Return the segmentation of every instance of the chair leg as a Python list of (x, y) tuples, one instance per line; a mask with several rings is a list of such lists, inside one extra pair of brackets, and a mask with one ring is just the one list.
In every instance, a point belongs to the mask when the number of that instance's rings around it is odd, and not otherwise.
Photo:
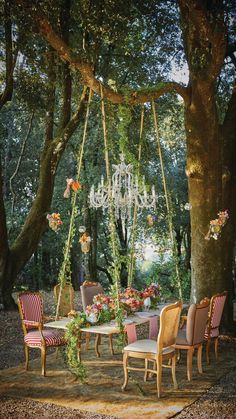
[(203, 373), (202, 368), (202, 345), (201, 343), (198, 347), (197, 356), (197, 360), (198, 370), (201, 375)]
[(24, 347), (25, 357), (25, 369), (28, 370), (29, 356), (29, 349), (27, 345), (25, 343)]
[(148, 370), (147, 372), (148, 366), (148, 359), (145, 358), (145, 369), (144, 378), (144, 382), (146, 382), (148, 378)]
[(207, 364), (210, 364), (210, 359), (209, 355), (210, 349), (211, 340), (209, 339), (207, 339), (206, 346), (206, 354)]
[(162, 356), (158, 357), (156, 364), (157, 372), (157, 397), (160, 398), (161, 396), (161, 389), (162, 373), (162, 357), (160, 357)]
[(113, 335), (111, 335), (113, 334), (109, 335), (109, 341), (110, 351), (111, 355), (114, 355), (113, 344)]
[(100, 357), (99, 346), (101, 343), (101, 335), (97, 333), (96, 335), (95, 342), (95, 350), (97, 357)]
[(178, 389), (178, 384), (176, 378), (176, 358), (177, 358), (175, 354), (174, 357), (172, 359), (171, 369), (172, 371), (172, 377), (174, 388), (174, 389)]
[(86, 345), (85, 348), (87, 350), (89, 350), (90, 337), (90, 333), (86, 333), (85, 336)]
[(215, 340), (214, 344), (215, 350), (215, 355), (217, 361), (218, 358), (218, 336)]
[(122, 386), (122, 390), (123, 392), (126, 388), (128, 383), (128, 354), (125, 352), (124, 351), (123, 357), (123, 361), (124, 377), (124, 382)]
[(46, 347), (42, 345), (41, 350), (41, 361), (42, 375), (45, 376), (46, 376)]
[(192, 378), (192, 361), (194, 350), (195, 349), (189, 348), (187, 351), (187, 377), (190, 382)]

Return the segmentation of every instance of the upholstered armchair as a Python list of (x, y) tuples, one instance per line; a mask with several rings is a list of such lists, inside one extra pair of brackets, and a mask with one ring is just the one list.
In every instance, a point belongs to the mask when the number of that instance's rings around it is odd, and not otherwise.
[[(157, 340), (155, 341), (151, 339), (141, 339), (129, 344), (124, 348), (123, 353), (124, 382), (122, 388), (123, 392), (126, 388), (128, 383), (128, 371), (144, 371), (145, 375), (144, 376), (145, 382), (149, 373), (157, 375), (157, 394), (159, 399), (161, 395), (162, 367), (171, 368), (172, 372), (172, 379), (174, 384), (174, 388), (177, 388), (177, 383), (175, 371), (176, 369), (176, 350), (174, 346), (176, 342), (176, 337), (178, 332), (180, 317), (182, 306), (182, 302), (176, 302), (178, 303), (168, 305), (163, 308), (160, 314), (160, 325)], [(131, 366), (128, 362), (130, 358), (135, 358), (142, 359), (146, 362), (144, 368)], [(153, 368), (149, 368), (148, 361), (154, 361)], [(170, 361), (171, 365), (164, 363), (166, 362)]]
[(204, 339), (204, 335), (206, 327), (208, 316), (209, 303), (209, 299), (205, 299), (199, 304), (192, 304), (189, 308), (188, 313), (186, 319), (186, 327), (181, 328), (178, 333), (175, 346), (179, 350), (187, 350), (187, 377), (189, 381), (192, 379), (192, 362), (194, 351), (197, 348), (197, 361), (198, 369), (199, 373), (202, 373), (202, 350)]
[(60, 296), (59, 316), (67, 316), (70, 311), (74, 310), (74, 291), (73, 287), (70, 283), (66, 283), (62, 288), (60, 284), (55, 285), (54, 290), (53, 288), (54, 293), (54, 297), (57, 305), (59, 296)]
[(214, 343), (215, 353), (216, 360), (218, 357), (218, 340), (220, 332), (220, 325), (222, 317), (224, 307), (227, 295), (227, 290), (222, 293), (216, 294), (211, 297), (209, 310), (207, 326), (205, 331), (206, 347), (206, 351), (207, 363), (210, 364), (210, 359), (209, 354), (211, 341), (215, 342)]
[(96, 283), (96, 285), (89, 286), (83, 285), (80, 286), (81, 295), (83, 310), (85, 311), (87, 306), (93, 304), (93, 299), (95, 295), (99, 294), (103, 294), (104, 292), (102, 285), (100, 283)]
[(43, 301), (41, 294), (36, 292), (24, 292), (18, 295), (18, 306), (21, 319), (24, 336), (24, 346), (26, 362), (25, 365), (26, 370), (28, 370), (29, 354), (29, 348), (38, 348), (41, 352), (41, 363), (42, 375), (46, 376), (46, 351), (48, 347), (58, 347), (65, 344), (64, 336), (64, 332), (57, 330), (48, 328), (44, 328)]

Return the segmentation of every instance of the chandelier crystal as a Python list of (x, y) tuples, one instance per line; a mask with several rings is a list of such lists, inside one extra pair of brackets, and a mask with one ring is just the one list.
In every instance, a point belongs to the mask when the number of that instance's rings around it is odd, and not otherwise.
[[(132, 172), (133, 168), (132, 164), (126, 165), (124, 161), (124, 155), (120, 153), (120, 163), (116, 165), (112, 165), (113, 172), (111, 186), (111, 197), (114, 208), (116, 218), (121, 217), (122, 221), (126, 219), (130, 220), (132, 215), (132, 208), (136, 205), (138, 209), (155, 209), (157, 199), (154, 186), (152, 186), (151, 195), (146, 191), (145, 178), (143, 175), (142, 187), (140, 191), (139, 186), (138, 176), (134, 176)], [(90, 207), (95, 208), (108, 208), (109, 202), (108, 189), (104, 182), (104, 177), (101, 175), (101, 180), (96, 191), (94, 185), (92, 185), (89, 196)]]

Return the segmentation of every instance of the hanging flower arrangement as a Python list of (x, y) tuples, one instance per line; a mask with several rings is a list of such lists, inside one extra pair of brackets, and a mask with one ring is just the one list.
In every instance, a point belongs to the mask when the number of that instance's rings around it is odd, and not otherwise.
[(48, 214), (47, 217), (49, 224), (49, 226), (53, 231), (57, 232), (60, 228), (63, 223), (60, 217), (60, 214), (58, 213), (51, 213), (53, 214)]
[(84, 253), (88, 253), (90, 250), (91, 238), (88, 234), (87, 232), (84, 232), (80, 238), (79, 241), (81, 245), (81, 251)]
[(153, 215), (149, 214), (147, 217), (147, 222), (150, 227), (152, 227), (154, 224), (157, 218), (155, 215)]
[(220, 211), (218, 214), (218, 218), (210, 221), (210, 224), (208, 232), (205, 237), (206, 240), (210, 240), (210, 238), (217, 240), (221, 233), (222, 229), (222, 227), (224, 227), (229, 217), (228, 210), (223, 210), (225, 211)]
[(68, 199), (70, 196), (70, 192), (71, 188), (74, 192), (76, 192), (81, 189), (81, 185), (78, 181), (74, 181), (73, 178), (68, 178), (66, 179), (67, 185), (63, 196)]

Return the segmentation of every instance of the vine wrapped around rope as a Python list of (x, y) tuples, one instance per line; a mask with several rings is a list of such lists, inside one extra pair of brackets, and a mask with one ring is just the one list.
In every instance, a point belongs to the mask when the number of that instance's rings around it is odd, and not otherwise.
[[(56, 313), (56, 320), (59, 316), (60, 303), (61, 299), (62, 290), (66, 283), (71, 282), (71, 274), (70, 253), (75, 233), (75, 219), (78, 212), (78, 209), (76, 204), (77, 200), (77, 192), (81, 187), (79, 180), (81, 171), (83, 154), (84, 152), (84, 147), (87, 131), (88, 122), (89, 114), (89, 107), (91, 100), (92, 95), (92, 91), (90, 88), (88, 102), (86, 113), (84, 128), (83, 137), (80, 149), (77, 160), (77, 180), (73, 182), (73, 179), (67, 179), (67, 188), (65, 192), (67, 191), (66, 196), (68, 198), (68, 187), (71, 187), (73, 191), (71, 202), (71, 213), (69, 229), (63, 252), (64, 256), (63, 262), (61, 267), (59, 273), (58, 281), (60, 285), (60, 288), (57, 302)], [(86, 91), (87, 87), (84, 88)]]

